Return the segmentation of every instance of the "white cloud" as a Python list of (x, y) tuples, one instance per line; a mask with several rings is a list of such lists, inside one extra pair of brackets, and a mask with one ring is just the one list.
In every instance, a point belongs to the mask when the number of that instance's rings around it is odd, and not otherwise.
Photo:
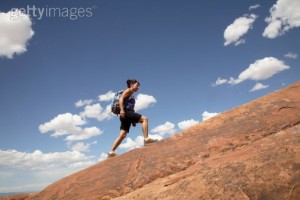
[(245, 15), (242, 17), (235, 19), (235, 21), (226, 28), (224, 32), (224, 37), (225, 41), (224, 46), (226, 46), (232, 43), (234, 43), (237, 47), (237, 45), (245, 43), (245, 40), (240, 38), (248, 32), (248, 30), (252, 28), (252, 24), (253, 24), (257, 17), (255, 14), (250, 14), (252, 15)]
[(72, 144), (71, 150), (73, 151), (84, 152), (88, 152), (89, 150), (90, 144), (86, 144), (82, 142), (79, 142), (77, 143), (73, 145)]
[(260, 4), (256, 4), (251, 6), (250, 5), (249, 10), (253, 10), (259, 8), (260, 6)]
[(53, 182), (77, 171), (90, 166), (97, 162), (93, 157), (89, 157), (77, 151), (56, 152), (52, 153), (43, 153), (42, 151), (38, 150), (30, 153), (26, 152), (20, 152), (16, 150), (0, 150), (0, 171), (5, 173), (9, 175), (10, 181), (6, 182), (5, 186), (0, 184), (0, 192), (19, 192), (38, 191), (42, 189)]
[(84, 111), (80, 113), (80, 117), (81, 116), (84, 118), (93, 118), (99, 120), (97, 121), (101, 121), (112, 118), (113, 114), (112, 116), (111, 109), (111, 105), (108, 105), (104, 110), (102, 107), (99, 102), (98, 104), (89, 105), (85, 106)]
[(144, 145), (144, 138), (143, 136), (139, 136), (134, 140), (130, 139), (132, 138), (127, 138), (126, 137), (125, 142), (123, 142), (120, 146), (121, 149), (130, 149), (128, 150), (134, 149), (140, 147)]
[(162, 136), (166, 135), (164, 134), (168, 134), (170, 135), (174, 134), (176, 130), (175, 129), (175, 125), (172, 123), (167, 121), (165, 124), (161, 125), (158, 126), (152, 129), (151, 132), (156, 133), (157, 133)]
[(86, 124), (86, 121), (82, 119), (79, 115), (73, 115), (70, 113), (66, 113), (64, 114), (60, 114), (49, 122), (44, 123), (44, 124), (39, 126), (39, 129), (41, 133), (46, 133), (50, 131), (54, 131), (53, 137), (57, 137), (60, 136), (65, 135), (76, 132), (80, 132), (82, 128), (78, 127)]
[(100, 95), (99, 95), (98, 99), (99, 97), (99, 101), (112, 101), (114, 97), (115, 93), (111, 91), (107, 92), (106, 94)]
[(99, 156), (98, 162), (101, 162), (107, 159), (108, 158), (108, 154), (106, 153), (101, 153), (100, 158)]
[(90, 146), (94, 144), (97, 144), (97, 141), (93, 141), (95, 142), (89, 143), (79, 142), (72, 145), (70, 145), (70, 149), (73, 151), (84, 152), (89, 152), (90, 150)]
[(300, 27), (300, 1), (298, 0), (278, 0), (272, 7), (270, 10), (270, 16), (265, 19), (268, 24), (263, 33), (263, 36), (272, 39), (285, 34), (285, 33), (291, 29), (296, 27)]
[(256, 83), (250, 91), (250, 92), (254, 92), (255, 91), (264, 89), (269, 87), (270, 86), (259, 83)]
[(220, 113), (211, 113), (207, 111), (205, 111), (202, 113), (202, 117), (203, 121), (207, 120), (219, 114)]
[(262, 59), (258, 60), (251, 64), (249, 66), (247, 69), (240, 73), (239, 77), (237, 79), (231, 78), (228, 82), (228, 83), (233, 85), (238, 84), (246, 80), (252, 80), (256, 81), (265, 80), (280, 72), (284, 70), (289, 69), (289, 66), (285, 65), (285, 63), (284, 62), (273, 57), (267, 57)]
[(107, 120), (112, 118), (114, 115), (111, 111), (111, 104), (107, 105), (105, 109), (102, 113), (100, 119), (97, 119), (101, 121), (107, 119)]
[[(114, 115), (111, 111), (111, 103), (107, 105), (105, 109), (102, 107), (100, 103), (98, 103), (90, 105), (95, 100), (81, 100), (75, 103), (76, 107), (85, 106), (84, 111), (80, 113), (80, 116), (84, 118), (92, 118), (96, 119), (100, 121), (111, 119)], [(155, 103), (156, 103), (156, 99), (152, 96), (144, 94), (138, 94), (137, 98), (136, 99), (135, 110), (138, 111), (147, 108)], [(109, 101), (113, 99), (115, 94), (111, 91), (110, 91), (105, 94), (101, 95), (98, 96), (100, 102), (107, 101)]]
[(80, 116), (89, 118), (93, 118), (97, 119), (100, 118), (101, 114), (103, 110), (103, 109), (99, 103), (91, 105), (89, 105), (85, 106), (84, 111), (80, 113)]
[(263, 33), (263, 36), (266, 37), (273, 39), (277, 37), (279, 35), (280, 35), (279, 31), (282, 25), (281, 26), (281, 21), (279, 20), (274, 20), (270, 21), (268, 26), (265, 29)]
[(219, 76), (215, 83), (212, 84), (212, 86), (216, 86), (224, 84), (228, 82), (228, 80), (227, 79), (223, 79), (220, 77)]
[(75, 105), (77, 107), (81, 107), (92, 104), (94, 101), (95, 100), (80, 100), (76, 102)]
[[(126, 138), (125, 140), (120, 146), (121, 149), (126, 149), (131, 150), (133, 149), (142, 147), (144, 144), (144, 138), (143, 136), (139, 136), (134, 140), (130, 138)], [(157, 134), (149, 134), (149, 137), (153, 139), (162, 140), (163, 138), (163, 137)]]
[(55, 137), (57, 137), (67, 135), (66, 140), (70, 141), (83, 140), (99, 135), (103, 132), (102, 131), (96, 127), (92, 127), (85, 128), (79, 127), (87, 123), (86, 122), (86, 121), (82, 119), (79, 115), (73, 115), (70, 113), (66, 113), (64, 114), (60, 114), (49, 122), (47, 122), (39, 126), (39, 131), (44, 134), (44, 133), (51, 131), (55, 132), (50, 136)]
[(283, 56), (289, 58), (293, 59), (297, 59), (298, 58), (298, 54), (292, 52), (289, 52)]
[(144, 94), (139, 94), (136, 99), (136, 103), (135, 108), (136, 111), (144, 109), (157, 102), (155, 98), (152, 96)]
[(161, 135), (157, 134), (149, 134), (149, 138), (160, 140), (164, 139), (163, 138)]
[[(22, 15), (22, 17), (14, 18), (13, 19), (14, 12), (10, 11), (6, 13), (0, 12), (0, 25), (1, 29), (0, 30), (0, 57), (2, 57), (13, 58), (14, 54), (21, 54), (27, 51), (26, 47), (28, 42), (32, 37), (34, 35), (34, 31), (32, 29), (32, 23), (28, 15)], [(18, 10), (14, 11), (17, 12), (21, 12)]]
[(102, 134), (102, 131), (100, 130), (96, 127), (88, 127), (83, 129), (79, 132), (78, 133), (74, 133), (66, 137), (66, 140), (69, 141), (73, 141), (86, 140), (98, 135)]
[(44, 170), (61, 167), (67, 167), (69, 168), (77, 162), (91, 164), (91, 159), (85, 155), (77, 151), (58, 152), (52, 153), (44, 153), (39, 150), (37, 150), (31, 153), (23, 152), (19, 152), (15, 150), (8, 150), (6, 151), (0, 150), (0, 168), (9, 168), (29, 170)]
[(184, 130), (190, 128), (190, 127), (195, 125), (199, 123), (199, 122), (193, 119), (189, 119), (191, 120), (185, 120), (181, 122), (178, 123), (178, 127), (182, 130)]

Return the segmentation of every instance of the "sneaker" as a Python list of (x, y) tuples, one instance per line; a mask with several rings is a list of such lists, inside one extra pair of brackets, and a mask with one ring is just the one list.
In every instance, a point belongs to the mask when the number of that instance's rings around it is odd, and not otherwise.
[(107, 158), (111, 158), (117, 155), (116, 154), (115, 152), (114, 152), (109, 152)]
[(144, 146), (148, 145), (149, 144), (154, 143), (158, 141), (157, 139), (148, 138), (147, 141), (145, 138), (144, 141)]

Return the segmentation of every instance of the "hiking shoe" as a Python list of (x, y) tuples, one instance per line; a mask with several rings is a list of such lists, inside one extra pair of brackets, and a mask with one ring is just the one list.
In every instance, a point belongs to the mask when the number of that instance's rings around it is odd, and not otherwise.
[(144, 140), (144, 146), (145, 146), (149, 144), (154, 143), (158, 141), (157, 139), (148, 138), (147, 140)]
[(110, 152), (106, 155), (108, 155), (107, 158), (111, 158), (116, 156), (116, 153), (114, 152)]

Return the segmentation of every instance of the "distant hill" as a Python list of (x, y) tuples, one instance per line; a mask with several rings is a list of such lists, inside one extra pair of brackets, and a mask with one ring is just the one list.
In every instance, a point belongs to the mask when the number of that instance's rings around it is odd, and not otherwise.
[(206, 121), (198, 124), (180, 133), (144, 148), (135, 149), (122, 155), (109, 159), (64, 178), (49, 186), (39, 193), (27, 198), (31, 200), (83, 200), (110, 199), (125, 200), (154, 199), (161, 200), (166, 199), (170, 200), (181, 199), (196, 200), (203, 199), (226, 199), (247, 200), (251, 199), (280, 200), (284, 199), (295, 200), (300, 198), (300, 81), (291, 86), (230, 110)]

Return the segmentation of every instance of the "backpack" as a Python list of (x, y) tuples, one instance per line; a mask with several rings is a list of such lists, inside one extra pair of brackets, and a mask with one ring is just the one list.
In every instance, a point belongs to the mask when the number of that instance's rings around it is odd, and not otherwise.
[(123, 90), (122, 90), (118, 92), (117, 92), (114, 97), (113, 100), (111, 108), (112, 113), (116, 114), (117, 115), (121, 114), (120, 113), (120, 109), (119, 100), (123, 92)]

